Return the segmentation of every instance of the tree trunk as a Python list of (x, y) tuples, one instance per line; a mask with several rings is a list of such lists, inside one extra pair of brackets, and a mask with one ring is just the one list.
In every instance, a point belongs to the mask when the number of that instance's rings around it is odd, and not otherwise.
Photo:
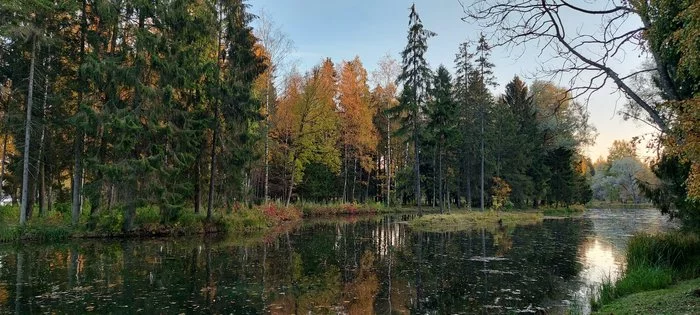
[(216, 121), (212, 137), (212, 143), (210, 157), (210, 178), (208, 195), (207, 218), (209, 220), (211, 219), (213, 210), (215, 181), (216, 171), (216, 151), (218, 131), (218, 107), (219, 106), (215, 105), (215, 117)]
[(199, 154), (196, 163), (195, 167), (194, 182), (195, 180), (194, 187), (194, 213), (199, 214), (201, 210), (202, 189), (201, 180), (201, 169), (202, 167), (201, 154)]
[(432, 193), (432, 207), (435, 207), (437, 203), (437, 187), (438, 175), (435, 169), (437, 165), (437, 154), (438, 154), (437, 150), (434, 150), (433, 155), (432, 167), (433, 169)]
[(414, 196), (419, 216), (422, 216), (423, 214), (421, 206), (420, 168), (420, 159), (419, 155), (420, 147), (417, 122), (417, 114), (413, 122), (414, 126), (414, 136), (414, 153), (415, 157), (414, 166), (414, 177), (415, 175), (414, 184)]
[(134, 199), (135, 188), (134, 185), (138, 185), (137, 183), (128, 184), (124, 185), (124, 193), (125, 207), (126, 205), (123, 226), (123, 232), (129, 232), (132, 230), (136, 212), (136, 203)]
[(353, 166), (353, 172), (352, 189), (351, 193), (350, 202), (355, 202), (355, 192), (357, 177), (357, 155), (355, 154)]
[(484, 106), (482, 101), (481, 110), (481, 139), (480, 144), (481, 148), (480, 175), (480, 207), (481, 211), (484, 211), (484, 175), (485, 177), (484, 170), (485, 159), (484, 146), (484, 136), (485, 138), (484, 129)]
[(439, 170), (438, 175), (439, 188), (438, 191), (439, 195), (440, 213), (444, 213), (444, 202), (443, 179), (443, 154), (442, 152), (444, 144), (444, 141), (441, 136), (438, 153), (439, 157), (438, 158), (438, 166)]
[[(0, 161), (0, 198), (4, 198), (4, 180), (5, 170), (6, 156), (7, 150), (8, 136), (8, 132), (6, 129), (3, 138), (2, 157)], [(6, 117), (10, 117), (9, 116), (6, 111)], [(5, 126), (7, 126), (7, 118), (6, 121)]]
[(49, 81), (48, 78), (48, 73), (50, 70), (50, 65), (49, 65), (44, 76), (44, 94), (42, 108), (42, 120), (39, 155), (38, 154), (39, 166), (39, 203), (40, 207), (38, 215), (43, 216), (46, 214), (47, 210), (45, 169), (46, 159), (46, 116), (48, 92)]
[(391, 123), (388, 115), (386, 115), (387, 121), (387, 157), (385, 163), (386, 173), (387, 177), (386, 196), (386, 201), (387, 207), (389, 207), (391, 198), (390, 194), (391, 192)]
[(292, 193), (294, 184), (294, 176), (295, 160), (293, 160), (291, 173), (290, 178), (289, 189), (285, 205), (287, 207), (289, 207), (291, 200)]
[(348, 202), (347, 185), (348, 177), (348, 147), (346, 143), (344, 146), (344, 174), (343, 195), (343, 203), (344, 203)]
[(471, 166), (469, 162), (467, 162), (466, 171), (466, 206), (468, 210), (471, 210), (472, 204), (472, 199), (471, 178)]
[(22, 185), (20, 217), (20, 224), (24, 225), (27, 220), (29, 209), (32, 205), (29, 205), (29, 162), (30, 148), (31, 128), (31, 124), (33, 101), (33, 93), (34, 77), (36, 53), (36, 39), (35, 36), (32, 40), (32, 48), (30, 65), (29, 82), (27, 98), (25, 130), (24, 152), (23, 161), (23, 174)]
[(271, 80), (271, 76), (268, 80), (268, 87), (266, 93), (266, 109), (265, 126), (265, 136), (264, 159), (264, 166), (265, 170), (264, 177), (264, 202), (267, 203), (269, 199), (269, 146), (270, 116), (270, 102)]
[[(83, 146), (83, 134), (81, 128), (76, 125), (76, 134), (74, 142), (74, 165), (72, 183), (72, 209), (71, 214), (72, 224), (74, 225), (78, 224), (81, 208), (82, 174), (82, 169), (81, 162)], [(87, 20), (86, 16), (87, 12), (87, 0), (82, 0), (82, 7), (81, 39), (80, 58), (80, 62), (84, 62), (85, 50), (85, 45), (87, 29)], [(83, 99), (83, 92), (84, 86), (82, 85), (78, 89), (79, 93), (78, 100), (80, 102), (78, 106), (78, 112)], [(79, 73), (79, 80), (82, 84), (82, 77)]]

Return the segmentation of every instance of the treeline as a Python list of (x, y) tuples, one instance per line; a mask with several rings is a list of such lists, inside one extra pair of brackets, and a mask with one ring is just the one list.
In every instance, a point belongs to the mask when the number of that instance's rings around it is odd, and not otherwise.
[[(495, 87), (489, 47), (483, 36), (472, 52), (466, 43), (461, 45), (455, 61), (455, 78), (443, 65), (432, 71), (423, 57), (428, 47), (427, 40), (434, 34), (423, 27), (415, 9), (410, 14), (409, 41), (399, 63), (387, 57), (379, 63), (371, 81), (359, 58), (334, 64), (329, 58), (304, 75), (293, 73), (286, 80), (272, 116), (272, 142), (270, 196), (287, 201), (300, 200), (354, 202), (380, 201), (390, 204), (472, 207), (482, 205), (482, 189), (484, 207), (509, 205), (522, 208), (550, 204), (586, 203), (592, 196), (586, 177), (593, 170), (584, 166), (591, 163), (580, 154), (581, 146), (590, 142), (593, 129), (588, 124), (584, 107), (570, 99), (567, 90), (548, 82), (536, 81), (529, 87), (516, 76), (508, 85), (503, 96), (494, 96), (491, 89)], [(262, 175), (254, 170), (252, 178), (257, 178), (257, 199), (263, 199)], [(500, 203), (497, 197), (511, 190)]]
[(432, 72), (423, 58), (431, 32), (426, 30), (413, 9), (407, 44), (400, 64), (386, 57), (371, 77), (358, 58), (336, 64), (328, 58), (304, 74), (294, 71), (279, 81), (280, 42), (255, 37), (248, 5), (242, 0), (83, 1), (13, 0), (0, 3), (0, 82), (2, 86), (2, 189), (21, 205), (21, 222), (53, 210), (56, 205), (69, 205), (74, 224), (82, 214), (123, 213), (125, 230), (131, 230), (137, 206), (157, 206), (163, 222), (175, 221), (183, 211), (206, 212), (209, 218), (216, 209), (233, 209), (237, 203), (260, 203), (272, 199), (285, 202), (304, 201), (384, 202), (391, 204), (500, 207), (512, 204), (517, 207), (586, 202), (590, 197), (580, 146), (589, 140), (591, 129), (582, 106), (570, 100), (566, 90), (547, 82), (533, 82), (529, 87), (516, 76), (500, 97), (491, 94), (495, 87), (488, 45), (483, 37), (472, 52), (464, 43), (457, 54), (454, 79), (443, 66)]

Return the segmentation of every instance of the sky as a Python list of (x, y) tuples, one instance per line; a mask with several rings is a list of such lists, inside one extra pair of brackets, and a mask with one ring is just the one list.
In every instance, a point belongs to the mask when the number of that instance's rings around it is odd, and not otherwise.
[[(442, 63), (449, 69), (454, 68), (454, 57), (460, 43), (467, 40), (476, 41), (484, 30), (476, 25), (461, 21), (465, 15), (459, 0), (360, 0), (346, 1), (324, 0), (249, 0), (252, 12), (258, 14), (262, 11), (294, 42), (295, 50), (292, 57), (301, 72), (309, 69), (328, 56), (336, 63), (359, 56), (370, 74), (380, 59), (387, 54), (400, 61), (399, 54), (406, 44), (409, 8), (414, 3), (426, 29), (436, 32), (437, 36), (429, 39), (426, 57), (431, 67), (436, 68)], [(614, 140), (629, 140), (633, 137), (649, 136), (653, 129), (639, 122), (625, 121), (617, 113), (626, 101), (616, 90), (614, 86), (610, 85), (593, 95), (587, 103), (591, 124), (595, 126), (598, 134), (595, 145), (584, 148), (584, 152), (594, 161), (600, 156), (605, 157)], [(547, 58), (537, 56), (539, 51), (535, 46), (510, 49), (499, 47), (494, 48), (492, 62), (496, 65), (494, 72), (499, 84), (495, 91), (501, 93), (509, 81), (517, 74), (528, 83), (541, 76), (538, 70)], [(639, 54), (632, 53), (619, 63), (623, 69), (633, 69), (640, 63)], [(596, 25), (601, 21), (573, 20), (569, 21), (575, 28)], [(652, 156), (641, 144), (638, 149), (640, 156)], [(567, 82), (554, 82), (563, 85)], [(470, 0), (464, 0), (466, 6)]]

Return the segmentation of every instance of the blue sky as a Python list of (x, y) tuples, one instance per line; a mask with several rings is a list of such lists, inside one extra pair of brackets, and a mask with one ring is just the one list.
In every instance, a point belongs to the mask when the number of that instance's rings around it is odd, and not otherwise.
[[(338, 62), (359, 56), (370, 73), (379, 60), (387, 53), (397, 59), (406, 42), (409, 7), (415, 1), (397, 0), (362, 0), (346, 1), (324, 0), (249, 0), (253, 13), (264, 9), (269, 17), (281, 28), (294, 43), (296, 50), (294, 54), (299, 70), (303, 71), (312, 67), (326, 57)], [(416, 0), (415, 4), (426, 28), (437, 33), (436, 37), (430, 39), (427, 58), (433, 69), (442, 63), (449, 69), (453, 68), (454, 56), (459, 44), (466, 40), (477, 40), (482, 30), (478, 27), (462, 21), (464, 14), (460, 3), (456, 0)], [(599, 156), (607, 156), (607, 150), (615, 139), (627, 139), (649, 133), (651, 129), (638, 123), (624, 121), (615, 113), (624, 103), (624, 99), (611, 86), (593, 95), (588, 105), (592, 124), (599, 130), (596, 145), (586, 148), (586, 153), (594, 160)], [(534, 47), (527, 47), (523, 56), (520, 49), (512, 53), (504, 48), (495, 48), (492, 58), (499, 86), (496, 91), (501, 92), (505, 85), (516, 74), (531, 82), (543, 60), (537, 57)], [(634, 55), (623, 61), (623, 67), (632, 69), (639, 62)], [(573, 21), (585, 26), (599, 21)], [(642, 147), (639, 154), (648, 155)]]

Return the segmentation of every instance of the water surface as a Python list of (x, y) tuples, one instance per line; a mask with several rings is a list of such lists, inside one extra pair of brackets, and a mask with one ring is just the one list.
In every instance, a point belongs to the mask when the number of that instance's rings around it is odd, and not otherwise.
[(405, 223), (409, 215), (312, 220), (300, 225), (283, 227), (261, 237), (217, 239), (197, 237), (171, 239), (110, 241), (98, 240), (70, 242), (56, 245), (0, 245), (0, 314), (61, 313), (133, 313), (156, 314), (166, 313), (279, 314), (306, 313), (392, 314), (413, 313), (456, 314), (533, 312), (539, 310), (558, 313), (570, 308), (580, 308), (586, 313), (586, 300), (591, 288), (606, 277), (616, 277), (623, 266), (626, 240), (637, 231), (658, 232), (673, 228), (656, 210), (591, 210), (582, 218), (545, 220), (542, 224), (511, 229), (494, 228), (448, 233), (431, 233), (411, 231)]

